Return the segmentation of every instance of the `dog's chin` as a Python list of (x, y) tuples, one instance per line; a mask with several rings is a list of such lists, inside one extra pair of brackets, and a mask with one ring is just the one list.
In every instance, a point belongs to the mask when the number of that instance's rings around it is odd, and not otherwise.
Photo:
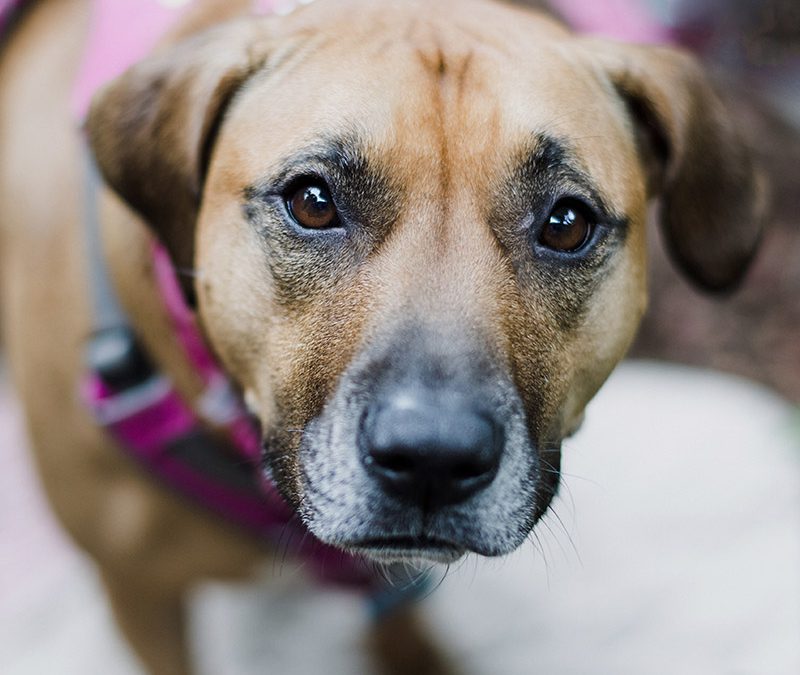
[(386, 540), (370, 540), (346, 546), (347, 550), (370, 560), (383, 564), (403, 563), (418, 567), (434, 564), (452, 564), (464, 556), (468, 551), (463, 548), (444, 542), (409, 539), (388, 539)]

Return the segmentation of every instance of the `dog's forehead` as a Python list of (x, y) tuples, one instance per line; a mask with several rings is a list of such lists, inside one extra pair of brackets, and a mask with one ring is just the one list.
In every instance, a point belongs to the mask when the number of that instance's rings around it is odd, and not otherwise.
[(634, 145), (622, 106), (588, 62), (572, 52), (577, 39), (547, 17), (514, 11), (492, 3), (467, 3), (456, 16), (443, 11), (450, 3), (349, 3), (340, 11), (330, 11), (339, 4), (322, 0), (308, 9), (325, 8), (316, 15), (310, 12), (289, 32), (312, 35), (278, 65), (254, 77), (240, 96), (225, 125), (232, 128), (225, 138), (235, 149), (235, 165), (248, 172), (247, 182), (275, 171), (284, 159), (327, 138), (346, 135), (363, 141), (370, 154), (390, 157), (393, 172), (425, 182), (427, 168), (441, 163), (444, 150), (469, 175), (478, 162), (483, 176), (499, 176), (519, 153), (531, 146), (531, 139), (548, 135), (570, 147), (575, 163), (602, 183), (608, 199), (624, 208), (633, 199), (627, 189), (637, 165)]

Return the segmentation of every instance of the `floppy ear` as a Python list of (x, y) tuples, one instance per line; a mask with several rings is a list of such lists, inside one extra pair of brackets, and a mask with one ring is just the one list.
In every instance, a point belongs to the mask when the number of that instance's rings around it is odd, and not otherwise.
[(131, 68), (104, 88), (94, 99), (86, 124), (90, 144), (104, 179), (148, 224), (168, 248), (176, 265), (189, 268), (193, 265), (195, 223), (199, 209), (205, 172), (216, 136), (230, 102), (250, 75), (264, 66), (270, 40), (264, 20), (234, 21), (159, 51)]
[(696, 283), (707, 290), (722, 291), (734, 287), (744, 275), (759, 243), (767, 204), (765, 179), (755, 165), (749, 150), (722, 102), (712, 89), (699, 64), (690, 56), (670, 48), (637, 46), (594, 41), (592, 53), (631, 115), (642, 155), (649, 172), (651, 196), (660, 196), (660, 220), (668, 249), (677, 265)]

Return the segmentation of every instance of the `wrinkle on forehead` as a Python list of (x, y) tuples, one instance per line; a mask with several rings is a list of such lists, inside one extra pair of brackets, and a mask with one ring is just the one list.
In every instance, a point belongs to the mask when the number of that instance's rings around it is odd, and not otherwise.
[(459, 123), (454, 123), (453, 118), (459, 117), (459, 108), (472, 54), (471, 49), (459, 54), (449, 50), (442, 44), (442, 36), (430, 26), (426, 26), (429, 37), (413, 41), (420, 44), (414, 50), (417, 59), (427, 75), (428, 98), (432, 123), (429, 132), (432, 136), (431, 143), (437, 155), (438, 203), (431, 234), (439, 242), (445, 235), (445, 225), (450, 219), (452, 201), (449, 197), (453, 191), (453, 169), (450, 164), (454, 161), (452, 149), (453, 141), (452, 135), (458, 132)]
[(433, 78), (437, 78), (443, 86), (455, 84), (457, 89), (461, 90), (474, 55), (475, 47), (469, 37), (464, 35), (454, 26), (442, 27), (438, 22), (418, 20), (412, 20), (408, 30), (404, 37), (406, 42), (411, 45), (418, 60)]

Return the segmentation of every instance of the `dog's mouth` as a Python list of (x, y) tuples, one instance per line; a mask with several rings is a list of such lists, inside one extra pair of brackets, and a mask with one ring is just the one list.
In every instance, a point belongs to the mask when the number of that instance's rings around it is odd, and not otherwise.
[(466, 549), (453, 543), (440, 539), (425, 537), (388, 537), (386, 538), (373, 538), (361, 540), (345, 545), (347, 549), (377, 562), (388, 564), (401, 562), (410, 563), (426, 563), (449, 564), (454, 562), (467, 553)]

